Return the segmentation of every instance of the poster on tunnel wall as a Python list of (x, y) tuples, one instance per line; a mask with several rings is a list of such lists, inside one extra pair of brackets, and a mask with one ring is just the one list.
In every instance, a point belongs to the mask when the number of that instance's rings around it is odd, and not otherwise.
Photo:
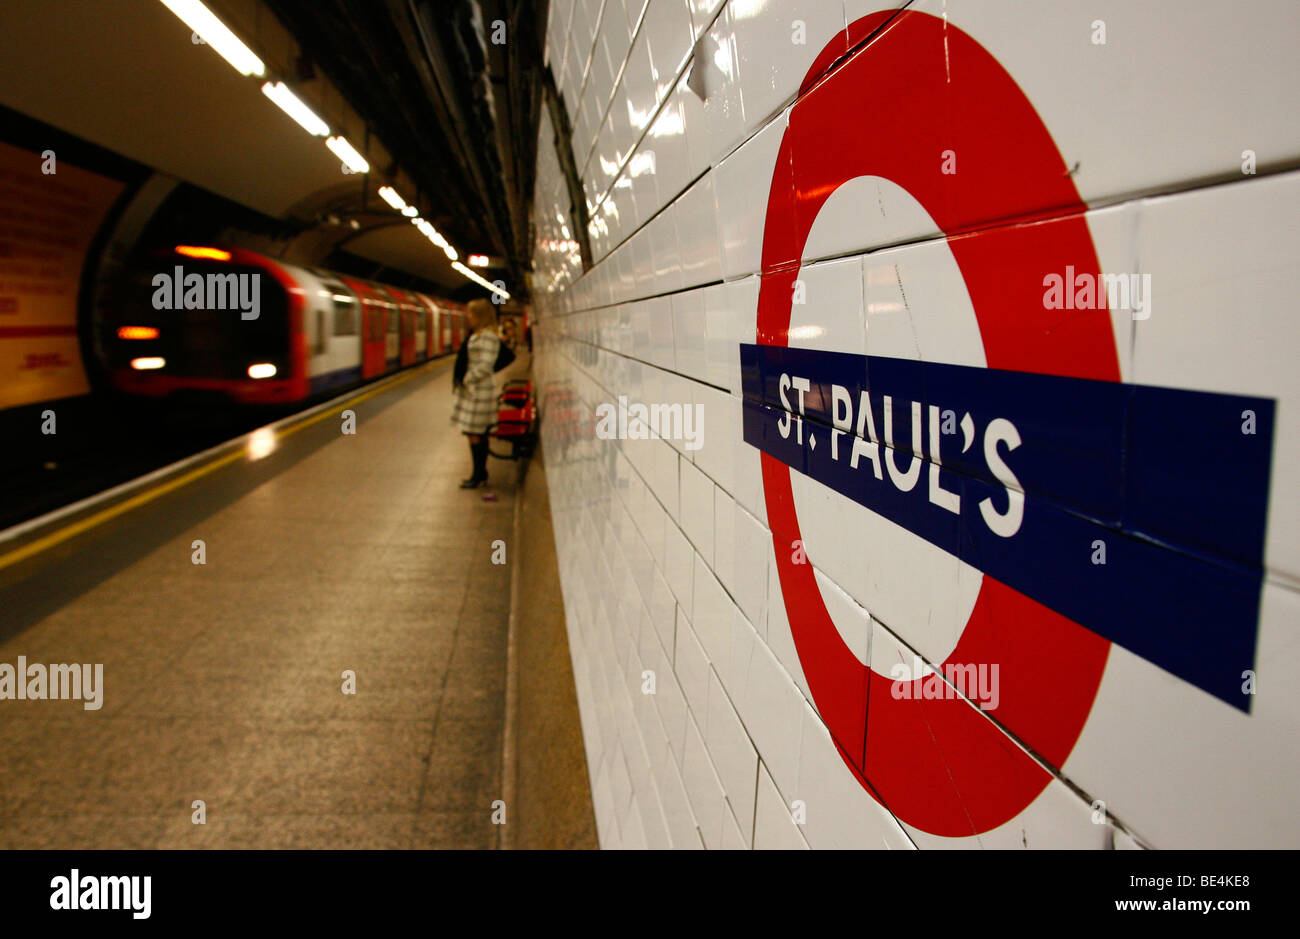
[(89, 387), (78, 341), (77, 312), (79, 285), (89, 245), (123, 184), (61, 161), (50, 150), (42, 154), (0, 143), (0, 409), (88, 393)]

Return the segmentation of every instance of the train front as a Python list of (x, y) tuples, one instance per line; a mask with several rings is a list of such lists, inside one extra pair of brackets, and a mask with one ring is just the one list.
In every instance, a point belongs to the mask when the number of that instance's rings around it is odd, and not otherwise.
[(170, 252), (155, 253), (146, 264), (131, 266), (103, 311), (100, 344), (112, 385), (123, 393), (157, 398), (172, 397), (198, 402), (253, 404), (277, 404), (300, 400), (309, 394), (302, 339), (303, 291), (288, 272), (268, 258), (251, 251), (182, 244)]

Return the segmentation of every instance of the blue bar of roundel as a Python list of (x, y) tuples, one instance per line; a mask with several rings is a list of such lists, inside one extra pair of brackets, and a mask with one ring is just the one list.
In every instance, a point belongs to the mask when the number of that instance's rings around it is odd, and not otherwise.
[[(894, 447), (909, 453), (916, 452), (911, 439), (910, 401), (922, 401), (923, 438), (928, 439), (929, 405), (953, 414), (951, 423), (958, 425), (966, 412), (981, 431), (994, 416), (1011, 418), (1024, 439), (1036, 442), (1032, 451), (1016, 451), (1017, 466), (1027, 463), (1017, 477), (1026, 491), (1059, 499), (1099, 520), (1119, 526), (1123, 504), (1124, 434), (1133, 386), (903, 359), (789, 348), (742, 346), (742, 363), (751, 355), (750, 374), (759, 373), (759, 385), (750, 390), (742, 369), (742, 387), (746, 396), (781, 409), (780, 375), (809, 377), (812, 389), (804, 395), (804, 419), (832, 425), (831, 385), (846, 387), (854, 406), (853, 423), (856, 429), (859, 394), (870, 386), (869, 398), (878, 440), (885, 437), (883, 395), (890, 395), (894, 402)], [(982, 442), (977, 438), (964, 453), (959, 427), (955, 435), (943, 435), (941, 454), (945, 468), (994, 481), (984, 465)], [(791, 408), (798, 410), (798, 393), (789, 388), (785, 394)], [(1071, 477), (1066, 486), (1060, 486), (1062, 471)]]
[[(1142, 386), (1134, 399), (1131, 420), (1126, 526), (1155, 538), (1211, 554), (1221, 554), (1231, 561), (1251, 568), (1262, 566), (1276, 402), (1271, 400)], [(1254, 415), (1248, 422), (1245, 411)]]
[[(1250, 699), (1241, 693), (1241, 672), (1254, 664), (1275, 403), (1264, 399), (799, 349), (742, 345), (745, 441), (1061, 614), (1244, 711)], [(963, 454), (961, 434), (941, 435), (942, 487), (962, 494), (960, 516), (930, 502), (928, 462), (913, 490), (902, 493), (891, 481), (883, 462), (893, 458), (901, 471), (911, 466), (910, 401), (923, 401), (923, 451), (929, 448), (929, 405), (972, 416), (977, 438)], [(856, 414), (860, 392), (867, 390), (879, 438), (884, 438), (883, 394), (893, 397), (897, 452), (879, 448), (884, 479), (877, 480), (865, 456), (851, 469), (852, 434), (839, 434), (839, 460), (831, 458), (831, 384), (848, 388)], [(1006, 510), (1007, 494), (985, 464), (982, 434), (992, 419), (1001, 417), (1014, 423), (1023, 441), (1015, 451), (999, 450), (1026, 493), (1023, 521), (1011, 537), (996, 535), (981, 516), (979, 502), (987, 498), (998, 513)], [(808, 378), (801, 443), (793, 414), (788, 436), (781, 436), (780, 375)], [(1240, 433), (1242, 410), (1254, 410), (1256, 433), (1225, 460), (1209, 452), (1203, 427), (1215, 434)], [(1094, 543), (1106, 544), (1106, 564), (1094, 564)], [(798, 411), (798, 396), (786, 391), (791, 408)], [(1125, 452), (1136, 432), (1148, 435)]]
[(1217, 563), (1103, 526), (1042, 499), (1027, 499), (1021, 530), (1011, 538), (998, 537), (980, 520), (967, 518), (966, 505), (977, 511), (979, 500), (990, 497), (999, 508), (1005, 505), (1004, 490), (969, 478), (963, 488), (962, 560), (1100, 635), (1247, 713), (1252, 697), (1242, 693), (1242, 671), (1254, 668), (1261, 575), (1239, 567)]

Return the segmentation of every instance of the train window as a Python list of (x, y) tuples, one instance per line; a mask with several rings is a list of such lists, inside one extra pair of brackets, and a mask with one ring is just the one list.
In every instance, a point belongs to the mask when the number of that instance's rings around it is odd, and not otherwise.
[(316, 338), (314, 354), (318, 355), (325, 354), (327, 350), (327, 343), (326, 320), (325, 311), (321, 309), (317, 309), (316, 314)]
[(400, 328), (399, 323), (399, 310), (395, 304), (390, 306), (388, 317), (388, 331), (391, 333), (398, 333)]
[(371, 313), (370, 324), (371, 328), (369, 337), (372, 341), (384, 339), (385, 329), (384, 320), (381, 308), (376, 304)]
[(333, 332), (335, 336), (343, 336), (356, 335), (358, 331), (356, 304), (351, 297), (336, 293), (334, 297), (334, 325)]

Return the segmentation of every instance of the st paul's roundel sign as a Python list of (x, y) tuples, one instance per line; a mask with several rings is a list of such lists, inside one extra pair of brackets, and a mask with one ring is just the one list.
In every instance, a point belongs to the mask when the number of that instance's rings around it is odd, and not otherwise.
[[(1123, 384), (1107, 304), (1066, 311), (1044, 310), (1044, 274), (1067, 270), (1080, 282), (1102, 283), (1099, 261), (1077, 189), (1047, 129), (1026, 96), (993, 56), (964, 32), (927, 13), (886, 11), (850, 25), (850, 45), (888, 28), (799, 99), (785, 133), (767, 206), (755, 343), (740, 346), (746, 442), (760, 450), (764, 493), (786, 613), (808, 688), (847, 765), (866, 789), (902, 821), (931, 834), (954, 837), (986, 832), (1019, 815), (1052, 780), (1044, 765), (1061, 768), (1083, 731), (1114, 643), (1244, 712), (1239, 675), (1254, 663), (1269, 466), (1268, 447), (1223, 468), (1194, 448), (1206, 425), (1229, 424), (1248, 406), (1272, 429), (1274, 403), (1269, 400)], [(793, 290), (812, 225), (829, 198), (846, 182), (864, 176), (882, 177), (907, 191), (943, 231), (972, 304), (987, 364), (985, 368), (870, 355), (834, 352), (789, 346)], [(1000, 685), (997, 711), (984, 713), (959, 696), (926, 694), (921, 676), (899, 694), (898, 682), (873, 672), (848, 649), (829, 613), (810, 565), (790, 548), (802, 539), (791, 472), (811, 478), (983, 572), (979, 593), (954, 649), (934, 670), (997, 665)], [(1169, 530), (1190, 516), (1198, 521), (1185, 549), (1144, 533)], [(807, 89), (845, 49), (840, 35), (808, 72)], [(938, 430), (939, 413), (961, 415), (959, 432), (945, 438)], [(1089, 548), (1100, 539), (1109, 547), (1108, 564), (1088, 564)], [(941, 153), (952, 150), (960, 162), (956, 174), (940, 173)], [(1230, 492), (1233, 498), (1206, 501), (1205, 492)]]

